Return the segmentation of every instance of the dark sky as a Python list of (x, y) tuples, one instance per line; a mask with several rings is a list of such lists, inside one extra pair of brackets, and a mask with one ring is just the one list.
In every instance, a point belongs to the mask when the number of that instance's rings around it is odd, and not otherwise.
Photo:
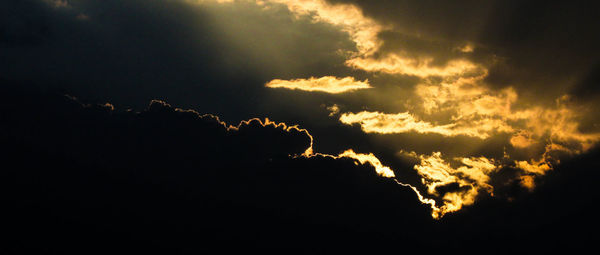
[(598, 237), (591, 207), (598, 193), (595, 187), (600, 129), (598, 110), (600, 65), (598, 18), (590, 3), (574, 1), (415, 1), (273, 0), (267, 1), (7, 0), (0, 7), (0, 55), (2, 167), (2, 200), (10, 214), (3, 221), (7, 253), (51, 253), (130, 252), (196, 253), (219, 246), (227, 252), (258, 250), (304, 253), (400, 251), (404, 249), (453, 249), (501, 247), (510, 251), (525, 243), (532, 251), (587, 244)]

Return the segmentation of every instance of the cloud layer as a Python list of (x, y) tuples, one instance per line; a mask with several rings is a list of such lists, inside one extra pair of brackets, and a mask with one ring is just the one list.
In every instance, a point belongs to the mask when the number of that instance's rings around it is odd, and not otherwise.
[[(531, 189), (535, 186), (532, 175), (543, 175), (559, 162), (561, 156), (583, 153), (596, 144), (600, 137), (600, 131), (581, 132), (581, 121), (591, 117), (580, 114), (582, 106), (570, 102), (567, 94), (555, 94), (523, 99), (519, 94), (524, 91), (523, 86), (534, 77), (500, 85), (492, 79), (499, 75), (498, 66), (510, 63), (502, 57), (513, 57), (510, 52), (503, 56), (493, 50), (503, 47), (509, 49), (515, 45), (499, 44), (490, 38), (477, 38), (470, 34), (451, 34), (423, 32), (404, 27), (410, 25), (403, 19), (375, 15), (387, 12), (388, 3), (377, 3), (358, 1), (310, 1), (261, 1), (259, 5), (284, 4), (296, 17), (307, 16), (317, 22), (331, 24), (347, 34), (355, 44), (355, 51), (347, 53), (344, 64), (351, 68), (369, 73), (375, 77), (382, 74), (418, 77), (411, 97), (405, 104), (406, 111), (393, 113), (366, 110), (339, 114), (339, 122), (349, 125), (358, 124), (365, 133), (388, 135), (411, 133), (440, 135), (444, 137), (464, 136), (469, 138), (485, 140), (502, 140), (503, 146), (513, 147), (501, 155), (462, 154), (457, 159), (463, 166), (453, 167), (447, 162), (453, 160), (434, 148), (427, 154), (410, 154), (421, 162), (413, 167), (421, 175), (428, 194), (443, 202), (440, 206), (432, 205), (434, 217), (458, 210), (464, 206), (473, 204), (481, 190), (493, 195), (493, 186), (489, 184), (491, 176), (505, 168), (516, 168), (522, 173), (515, 177), (524, 187)], [(285, 83), (281, 80), (274, 80), (268, 85), (317, 91), (307, 80), (295, 80)], [(440, 194), (435, 190), (438, 186), (454, 184), (459, 186), (457, 191)], [(566, 81), (557, 79), (552, 86), (571, 86)], [(336, 116), (341, 107), (335, 103), (329, 116)], [(434, 20), (428, 27), (445, 26), (442, 20)], [(476, 4), (476, 9), (488, 11), (491, 5)], [(468, 18), (452, 17), (458, 22), (477, 22)], [(477, 24), (468, 23), (468, 29), (482, 28)], [(414, 4), (413, 8), (421, 8), (420, 4)], [(330, 84), (318, 87), (329, 88)], [(399, 151), (410, 151), (409, 147)], [(377, 91), (376, 83), (373, 90)]]

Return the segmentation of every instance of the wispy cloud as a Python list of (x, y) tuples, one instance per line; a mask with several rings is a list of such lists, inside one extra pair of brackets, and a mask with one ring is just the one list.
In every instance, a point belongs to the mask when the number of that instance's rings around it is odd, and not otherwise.
[(333, 76), (324, 76), (326, 77), (316, 78), (312, 77), (307, 79), (300, 79), (286, 80), (276, 79), (269, 82), (264, 86), (271, 88), (282, 88), (295, 90), (314, 91), (335, 94), (348, 92), (357, 90), (373, 88), (369, 84), (368, 80), (362, 81), (358, 81), (351, 77), (338, 78)]

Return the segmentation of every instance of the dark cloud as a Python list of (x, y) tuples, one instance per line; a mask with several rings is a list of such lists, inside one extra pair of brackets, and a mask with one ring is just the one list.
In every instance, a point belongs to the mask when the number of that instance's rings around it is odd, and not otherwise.
[[(116, 105), (141, 109), (151, 99), (162, 98), (186, 107), (201, 108), (236, 122), (251, 116), (273, 116), (280, 105), (269, 103), (271, 99), (265, 96), (264, 84), (274, 78), (291, 79), (322, 75), (341, 75), (347, 71), (343, 65), (344, 57), (337, 53), (338, 49), (350, 49), (354, 46), (344, 33), (329, 25), (314, 23), (308, 18), (295, 19), (286, 8), (279, 6), (266, 10), (254, 4), (227, 6), (212, 4), (195, 4), (189, 1), (141, 1), (137, 0), (119, 1), (72, 1), (69, 8), (57, 8), (45, 1), (37, 0), (11, 1), (2, 8), (0, 50), (0, 77), (15, 80), (23, 80), (57, 88), (65, 88), (83, 98), (98, 101), (111, 101)], [(298, 100), (299, 96), (288, 96), (287, 100)], [(310, 101), (302, 105), (311, 105)]]
[[(5, 253), (42, 252), (58, 253), (151, 252), (191, 253), (214, 249), (227, 252), (259, 250), (272, 252), (393, 251), (400, 249), (462, 249), (463, 245), (470, 247), (500, 246), (507, 250), (523, 249), (523, 237), (537, 250), (537, 242), (552, 240), (549, 247), (585, 243), (594, 239), (593, 231), (597, 225), (590, 202), (597, 193), (591, 184), (597, 179), (595, 153), (566, 163), (550, 177), (537, 194), (523, 193), (512, 203), (490, 198), (483, 200), (480, 205), (435, 221), (430, 218), (426, 207), (420, 204), (411, 190), (377, 175), (369, 165), (355, 165), (351, 159), (311, 158), (292, 158), (287, 155), (302, 152), (310, 142), (306, 133), (261, 125), (256, 121), (241, 125), (239, 130), (227, 130), (221, 121), (211, 116), (202, 117), (195, 112), (178, 110), (160, 101), (155, 101), (143, 112), (115, 110), (110, 105), (84, 104), (53, 91), (43, 93), (4, 82), (1, 103), (2, 163), (1, 190), (4, 212), (2, 234), (9, 237), (2, 246)], [(575, 232), (562, 232), (562, 227)]]
[[(151, 244), (148, 248), (195, 250), (194, 245), (214, 247), (231, 243), (235, 245), (224, 250), (265, 248), (273, 251), (288, 246), (311, 242), (298, 250), (342, 245), (345, 239), (364, 231), (359, 242), (371, 242), (369, 235), (387, 235), (397, 230), (378, 229), (390, 221), (390, 215), (407, 215), (405, 222), (416, 217), (425, 222), (430, 221), (426, 207), (419, 204), (411, 190), (397, 185), (391, 180), (378, 177), (372, 167), (355, 165), (351, 160), (338, 160), (327, 158), (295, 159), (288, 156), (301, 153), (310, 145), (309, 135), (293, 130), (287, 131), (272, 125), (263, 126), (256, 120), (240, 125), (238, 130), (227, 130), (221, 121), (211, 116), (201, 117), (195, 112), (178, 110), (160, 101), (153, 101), (145, 111), (137, 112), (114, 110), (108, 105), (83, 105), (78, 101), (53, 93), (38, 94), (25, 90), (4, 88), (2, 102), (2, 200), (9, 211), (2, 225), (10, 224), (2, 231), (25, 246), (7, 248), (49, 249), (53, 252), (74, 251), (93, 252), (100, 242), (109, 242), (110, 250), (126, 243), (128, 247)], [(325, 236), (312, 236), (313, 231), (338, 235), (328, 243)], [(60, 241), (74, 238), (74, 243)]]

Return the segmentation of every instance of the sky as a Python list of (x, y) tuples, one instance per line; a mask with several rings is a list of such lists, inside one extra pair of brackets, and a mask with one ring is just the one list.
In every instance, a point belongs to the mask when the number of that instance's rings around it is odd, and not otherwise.
[[(11, 202), (13, 217), (41, 234), (31, 235), (16, 223), (7, 229), (17, 233), (10, 251), (37, 250), (40, 243), (52, 252), (76, 251), (96, 245), (94, 241), (70, 234), (82, 232), (91, 235), (116, 235), (111, 244), (152, 250), (179, 247), (181, 253), (198, 251), (189, 242), (209, 232), (206, 243), (219, 244), (231, 239), (259, 249), (298, 246), (303, 239), (300, 251), (311, 253), (355, 247), (339, 244), (352, 241), (369, 252), (382, 239), (378, 249), (389, 250), (396, 244), (443, 249), (464, 246), (487, 247), (529, 239), (567, 245), (594, 240), (591, 206), (597, 192), (594, 187), (600, 132), (599, 98), (600, 62), (598, 19), (590, 3), (549, 1), (468, 1), (254, 0), (105, 0), (8, 0), (0, 12), (0, 81), (3, 85), (3, 155), (5, 163), (28, 157), (31, 162), (4, 173), (5, 199)], [(78, 239), (82, 247), (43, 239), (61, 225), (53, 220), (69, 222), (59, 236)], [(582, 226), (586, 229), (569, 238), (557, 228)], [(164, 240), (164, 245), (147, 246), (154, 240)], [(287, 241), (276, 233), (291, 235)], [(38, 213), (22, 214), (38, 207)], [(339, 237), (326, 242), (328, 234)], [(267, 245), (272, 238), (278, 245)], [(177, 234), (164, 236), (166, 230)]]

